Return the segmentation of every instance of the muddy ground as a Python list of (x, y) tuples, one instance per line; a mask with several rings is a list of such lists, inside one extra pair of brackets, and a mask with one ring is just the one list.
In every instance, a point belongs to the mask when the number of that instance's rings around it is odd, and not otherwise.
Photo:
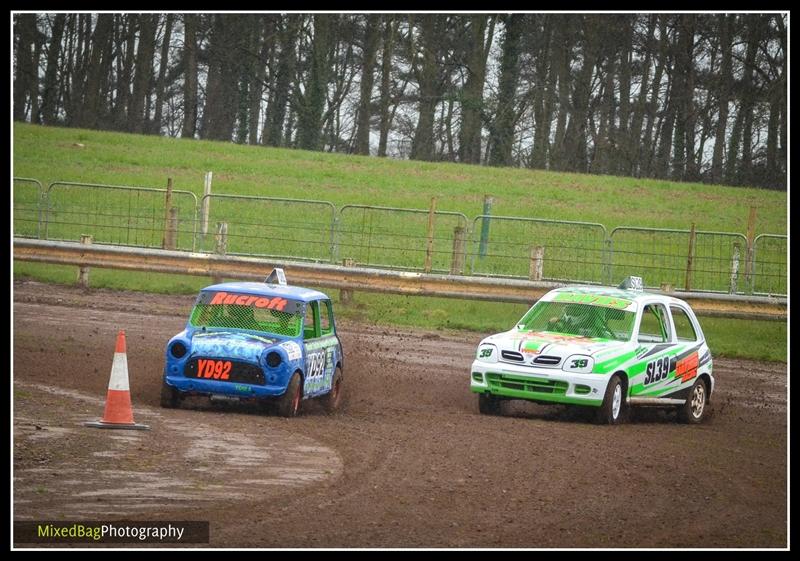
[[(478, 415), (476, 397), (468, 391), (468, 370), (481, 334), (419, 332), (341, 322), (339, 326), (345, 350), (345, 404), (342, 412), (329, 417), (313, 403), (305, 403), (304, 416), (287, 420), (241, 405), (215, 404), (196, 399), (175, 411), (158, 407), (165, 342), (183, 326), (194, 298), (77, 289), (17, 281), (14, 286), (13, 346), (14, 520), (68, 519), (209, 520), (211, 547), (787, 547), (787, 366), (783, 363), (715, 359), (716, 388), (709, 421), (697, 427), (678, 424), (673, 413), (650, 411), (636, 414), (630, 423), (617, 427), (597, 426), (563, 407), (514, 402), (501, 418)], [(151, 425), (151, 431), (106, 431), (82, 427), (82, 422), (101, 416), (118, 329), (125, 329), (135, 421)]]

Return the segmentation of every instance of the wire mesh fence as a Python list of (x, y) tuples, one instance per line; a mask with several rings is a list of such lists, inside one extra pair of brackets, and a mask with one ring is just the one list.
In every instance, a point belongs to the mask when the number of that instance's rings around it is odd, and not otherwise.
[(464, 271), (468, 220), (461, 212), (437, 211), (363, 205), (344, 205), (339, 212), (336, 235), (337, 260), (351, 260), (361, 266), (367, 266), (441, 273), (460, 273)]
[(172, 190), (169, 204), (167, 200), (167, 189), (65, 182), (54, 182), (47, 187), (44, 224), (44, 238), (55, 240), (78, 240), (82, 234), (90, 234), (95, 242), (143, 247), (170, 247), (176, 249), (193, 250), (197, 197), (190, 191)]
[(761, 234), (755, 238), (753, 246), (752, 291), (757, 294), (774, 294), (783, 295), (788, 293), (788, 280), (787, 276), (788, 266), (787, 260), (788, 256), (788, 236), (767, 234)]
[(329, 262), (333, 257), (334, 247), (335, 207), (332, 203), (324, 201), (237, 195), (211, 194), (201, 198), (197, 232), (197, 246), (201, 251), (243, 255), (269, 256)]
[(649, 289), (668, 285), (678, 290), (785, 295), (788, 291), (788, 236), (761, 233), (750, 246), (744, 234), (619, 226), (608, 234), (602, 224), (480, 214), (470, 222), (463, 213), (362, 205), (346, 205), (338, 209), (328, 201), (216, 194), (205, 195), (200, 202), (192, 191), (170, 190), (151, 188), (67, 182), (52, 182), (45, 190), (36, 179), (14, 177), (13, 182), (14, 236), (76, 241), (86, 233), (99, 243), (296, 259), (405, 270), (597, 284), (614, 284), (627, 275), (641, 276)]
[(625, 227), (617, 227), (611, 233), (610, 271), (612, 278), (621, 278), (629, 274), (635, 274), (642, 277), (647, 287), (658, 287), (664, 285), (687, 290), (717, 292), (741, 292), (745, 290), (745, 279), (747, 240), (743, 235), (735, 233)]
[(35, 238), (41, 237), (42, 223), (42, 203), (44, 196), (44, 190), (42, 184), (35, 179), (13, 177), (13, 231), (15, 236)]
[(473, 220), (471, 247), (469, 256), (472, 273), (476, 275), (518, 277), (540, 280), (563, 281), (567, 280), (589, 283), (606, 283), (606, 229), (601, 224), (501, 216), (480, 215)]

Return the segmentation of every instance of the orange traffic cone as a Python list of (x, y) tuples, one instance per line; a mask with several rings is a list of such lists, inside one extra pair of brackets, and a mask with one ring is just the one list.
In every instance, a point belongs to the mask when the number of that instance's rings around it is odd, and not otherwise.
[(104, 414), (100, 421), (86, 422), (86, 426), (98, 428), (132, 429), (145, 430), (150, 426), (134, 423), (133, 414), (130, 394), (127, 363), (125, 335), (124, 331), (120, 330), (117, 337), (115, 353), (113, 360)]

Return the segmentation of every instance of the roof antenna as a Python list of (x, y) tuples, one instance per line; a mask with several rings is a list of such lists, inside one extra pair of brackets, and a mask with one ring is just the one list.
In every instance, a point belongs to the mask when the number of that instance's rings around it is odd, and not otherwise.
[(268, 284), (277, 284), (283, 286), (287, 285), (285, 274), (283, 268), (274, 268), (270, 275), (266, 278), (264, 282)]

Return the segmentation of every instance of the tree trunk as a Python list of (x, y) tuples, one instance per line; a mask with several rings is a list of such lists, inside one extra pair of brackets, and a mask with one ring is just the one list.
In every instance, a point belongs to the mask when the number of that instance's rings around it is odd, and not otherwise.
[(166, 86), (165, 82), (166, 72), (169, 65), (169, 54), (171, 34), (174, 18), (174, 14), (167, 14), (165, 22), (158, 76), (156, 86), (155, 114), (151, 129), (152, 134), (160, 134), (162, 123), (162, 107), (164, 102), (165, 90)]
[(567, 118), (571, 111), (570, 95), (571, 83), (570, 65), (572, 57), (571, 53), (573, 36), (573, 28), (576, 16), (568, 14), (553, 15), (556, 20), (556, 31), (552, 64), (557, 69), (558, 91), (558, 112), (554, 142), (551, 152), (550, 165), (551, 169), (560, 170), (567, 170), (566, 145), (566, 130)]
[(386, 153), (388, 134), (391, 124), (389, 111), (389, 107), (391, 95), (391, 80), (392, 60), (395, 36), (399, 22), (389, 16), (385, 23), (384, 32), (381, 68), (380, 111), (379, 143), (378, 152), (378, 157), (385, 157)]
[(597, 53), (599, 45), (599, 27), (604, 25), (604, 16), (592, 15), (583, 15), (584, 40), (583, 57), (583, 64), (576, 81), (572, 99), (572, 106), (566, 131), (565, 146), (566, 169), (585, 173), (587, 169), (587, 145), (586, 128), (589, 116), (589, 104), (591, 80), (597, 60)]
[(206, 90), (206, 102), (204, 107), (201, 131), (201, 138), (228, 141), (232, 140), (239, 104), (239, 81), (244, 48), (242, 41), (247, 16), (243, 15), (215, 14), (209, 47), (209, 66)]
[(144, 114), (145, 104), (145, 98), (149, 96), (150, 83), (152, 75), (155, 46), (155, 35), (158, 18), (157, 14), (142, 14), (139, 41), (136, 58), (136, 69), (133, 84), (133, 92), (128, 114), (128, 132), (142, 133), (150, 116)]
[(646, 126), (640, 158), (645, 159), (640, 175), (647, 177), (652, 176), (656, 165), (656, 139), (653, 134), (660, 96), (661, 84), (665, 67), (669, 61), (669, 40), (667, 26), (668, 16), (663, 14), (659, 16), (659, 54), (653, 81), (650, 101), (646, 107)]
[(522, 34), (525, 16), (521, 14), (512, 14), (505, 19), (506, 27), (501, 58), (499, 83), (498, 88), (498, 106), (496, 115), (490, 131), (490, 147), (489, 164), (495, 166), (507, 166), (512, 165), (512, 149), (514, 141), (516, 114), (516, 91), (519, 75), (520, 38)]
[(758, 48), (763, 38), (763, 14), (751, 14), (747, 16), (749, 30), (745, 66), (745, 73), (743, 81), (743, 97), (744, 129), (742, 141), (742, 155), (739, 176), (739, 183), (750, 185), (755, 182), (753, 175), (752, 161), (754, 109), (756, 96), (755, 87), (752, 76), (756, 69), (755, 65)]
[(720, 46), (722, 58), (720, 73), (717, 80), (718, 118), (716, 127), (711, 172), (711, 180), (715, 183), (721, 183), (723, 179), (723, 159), (728, 116), (728, 108), (732, 87), (731, 50), (733, 24), (736, 15), (718, 14), (717, 19), (720, 35)]
[(30, 86), (33, 80), (34, 73), (32, 48), (34, 43), (36, 31), (36, 14), (24, 13), (18, 15), (17, 28), (16, 68), (14, 84), (14, 120), (24, 121), (28, 113), (27, 108)]
[(629, 125), (629, 121), (631, 114), (631, 104), (630, 100), (631, 86), (631, 76), (633, 29), (636, 20), (636, 16), (624, 15), (619, 17), (622, 31), (619, 70), (619, 87), (620, 91), (619, 112), (619, 126), (616, 132), (612, 137), (613, 143), (612, 158), (610, 172), (616, 174), (627, 174), (629, 169), (630, 154), (629, 150), (631, 145)]
[[(459, 142), (459, 158), (460, 162), (480, 164), (481, 159), (481, 140), (483, 101), (483, 91), (485, 80), (487, 50), (491, 43), (493, 30), (489, 32), (488, 43), (486, 38), (487, 16), (483, 15), (469, 16), (469, 35), (472, 43), (467, 56), (467, 79), (463, 89), (461, 104), (462, 121)], [(492, 18), (491, 23), (493, 28), (494, 22)]]
[(336, 15), (330, 14), (315, 14), (313, 18), (314, 26), (314, 33), (310, 63), (309, 79), (304, 94), (296, 92), (300, 102), (298, 106), (298, 145), (301, 149), (312, 150), (320, 150), (321, 129), (323, 122), (323, 112), (325, 108), (330, 71), (330, 55), (334, 40), (334, 27)]
[(548, 65), (550, 58), (549, 54), (552, 48), (553, 22), (553, 15), (545, 15), (542, 43), (542, 48), (538, 51), (536, 65), (536, 80), (534, 100), (534, 137), (530, 163), (530, 168), (545, 168), (549, 142), (551, 114), (550, 103), (551, 94), (554, 83), (553, 65)]
[(276, 19), (278, 15), (271, 14), (263, 16), (254, 35), (253, 49), (259, 53), (255, 68), (254, 78), (251, 82), (249, 104), (249, 118), (248, 129), (249, 133), (248, 144), (257, 145), (261, 107), (267, 66), (270, 58), (276, 30)]
[(674, 147), (672, 171), (673, 180), (679, 181), (684, 180), (686, 176), (687, 155), (693, 154), (693, 146), (687, 146), (687, 137), (694, 137), (694, 131), (690, 124), (690, 120), (693, 109), (692, 99), (693, 95), (691, 77), (693, 62), (693, 50), (694, 16), (690, 14), (682, 14), (679, 18), (675, 57), (674, 82), (672, 90), (672, 97), (675, 103), (676, 113), (674, 136)]
[(628, 135), (629, 139), (627, 144), (625, 166), (622, 172), (635, 176), (639, 176), (643, 163), (644, 154), (642, 150), (642, 126), (646, 105), (650, 71), (655, 47), (654, 35), (657, 18), (656, 14), (650, 14), (648, 22), (648, 29), (645, 47), (645, 58), (642, 73), (639, 95), (633, 109), (633, 115)]
[[(300, 16), (294, 15), (283, 16), (282, 29), (280, 33), (280, 53), (278, 59), (276, 83), (274, 101), (274, 107), (269, 108), (269, 126), (266, 133), (262, 138), (262, 143), (274, 146), (283, 146), (283, 129), (286, 118), (286, 107), (289, 100), (290, 87), (294, 79), (296, 60), (296, 41), (300, 26)], [(292, 127), (287, 127), (289, 131)]]
[(79, 115), (78, 126), (93, 129), (97, 127), (101, 111), (103, 68), (102, 62), (104, 56), (110, 56), (110, 53), (103, 53), (109, 49), (113, 23), (113, 15), (106, 13), (98, 15), (97, 23), (91, 41), (91, 50), (84, 92), (82, 109)]
[(197, 48), (196, 36), (198, 16), (194, 14), (184, 14), (184, 80), (183, 95), (184, 115), (181, 133), (181, 138), (194, 138), (196, 131), (198, 107), (197, 91), (198, 77)]
[(48, 49), (41, 108), (42, 118), (45, 125), (51, 125), (58, 123), (57, 114), (57, 100), (58, 96), (57, 85), (57, 75), (59, 64), (59, 56), (65, 23), (66, 15), (62, 13), (58, 13), (55, 17), (52, 28), (52, 35)]
[(369, 155), (369, 141), (372, 93), (374, 81), (374, 70), (376, 59), (378, 42), (380, 35), (380, 15), (371, 14), (366, 17), (364, 44), (362, 54), (361, 81), (360, 86), (360, 99), (358, 109), (358, 120), (355, 144), (355, 153)]
[(424, 14), (419, 16), (420, 24), (420, 46), (423, 54), (422, 59), (422, 68), (416, 73), (417, 77), (419, 97), (418, 112), (418, 119), (412, 144), (410, 159), (431, 161), (435, 157), (433, 131), (435, 109), (438, 102), (438, 38), (437, 33), (438, 19), (445, 16)]

